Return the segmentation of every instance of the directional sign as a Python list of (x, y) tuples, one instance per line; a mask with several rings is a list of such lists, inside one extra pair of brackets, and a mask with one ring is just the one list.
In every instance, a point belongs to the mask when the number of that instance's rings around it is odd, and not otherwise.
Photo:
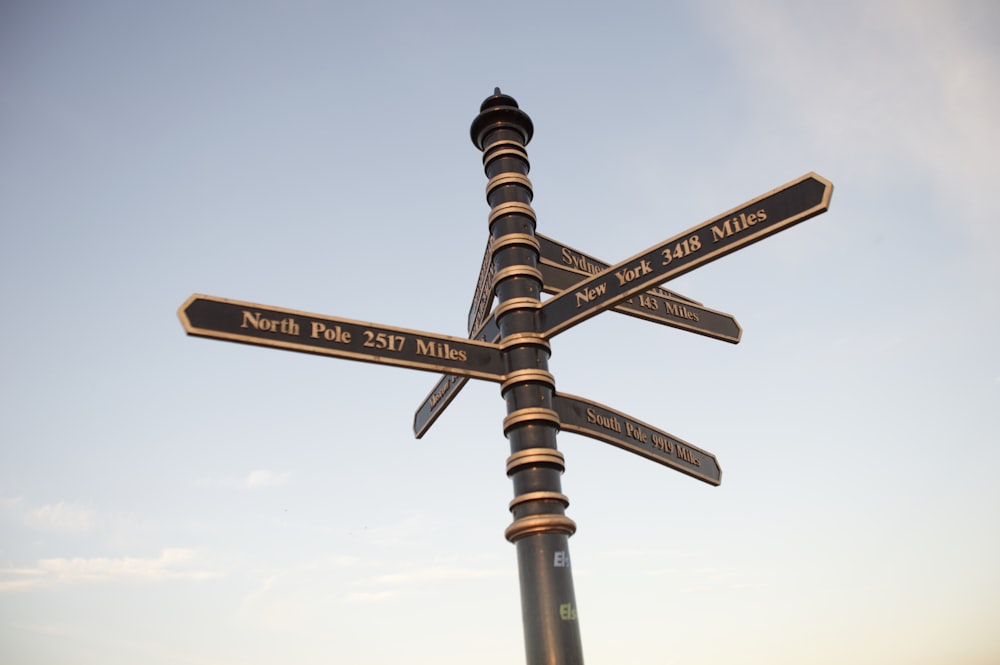
[[(536, 232), (535, 236), (539, 243), (540, 263), (576, 271), (583, 274), (596, 275), (607, 269), (611, 265), (600, 260)], [(662, 297), (666, 297), (701, 305), (700, 302), (664, 288), (655, 288), (650, 290)], [(574, 286), (578, 279), (568, 283), (564, 281), (552, 285), (560, 290)]]
[(420, 439), (429, 429), (443, 412), (457, 396), (469, 380), (469, 378), (446, 374), (442, 376), (440, 380), (428, 394), (414, 415), (413, 428), (415, 438)]
[(559, 415), (562, 430), (572, 432), (600, 440), (664, 465), (718, 487), (721, 482), (721, 470), (715, 456), (672, 435), (606, 406), (572, 395), (559, 393), (554, 396), (554, 409)]
[(551, 337), (655, 285), (676, 277), (826, 211), (832, 194), (833, 184), (813, 172), (730, 211), (675, 236), (582, 282), (545, 302), (539, 312), (543, 336)]
[(494, 296), (492, 285), (494, 270), (492, 259), (492, 237), (489, 237), (484, 253), (481, 269), (468, 318), (468, 330), (470, 337), (474, 337), (474, 333), (485, 320), (489, 312)]
[[(429, 429), (445, 409), (452, 402), (468, 381), (468, 377), (445, 374), (426, 397), (414, 415), (413, 429), (416, 438), (420, 439)], [(472, 339), (494, 343), (499, 339), (500, 333), (493, 314), (480, 327)]]
[[(615, 311), (656, 323), (662, 324), (733, 343), (740, 342), (742, 330), (732, 315), (705, 308), (701, 304), (662, 288), (652, 288), (614, 306)], [(539, 267), (543, 280), (544, 292), (557, 294), (575, 286), (592, 275), (599, 274), (609, 265), (536, 233), (542, 247)]]
[(504, 361), (496, 344), (385, 326), (196, 294), (190, 297), (179, 309), (178, 314), (187, 333), (192, 335), (374, 363), (378, 363), (502, 382), (505, 378)]

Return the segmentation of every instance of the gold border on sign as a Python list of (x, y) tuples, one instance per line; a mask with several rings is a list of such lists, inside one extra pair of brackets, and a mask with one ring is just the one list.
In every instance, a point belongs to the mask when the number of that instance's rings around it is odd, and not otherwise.
[(185, 311), (196, 301), (201, 300), (240, 307), (311, 318), (316, 320), (370, 328), (454, 344), (460, 348), (467, 345), (501, 353), (497, 344), (476, 340), (378, 324), (290, 309), (194, 293), (178, 308), (178, 316), (186, 332), (191, 335), (312, 354), (433, 372), (463, 376), (502, 383), (507, 377), (506, 373), (493, 373), (466, 367), (394, 358), (387, 360), (386, 356), (377, 355), (331, 347), (311, 345), (197, 327), (192, 324)]
[(576, 424), (569, 420), (562, 422), (561, 430), (574, 433), (605, 442), (674, 469), (710, 484), (717, 486), (721, 484), (722, 470), (715, 455), (683, 439), (634, 417), (595, 401), (565, 393), (557, 393), (553, 403), (557, 407), (560, 399), (570, 402), (577, 402), (584, 406), (595, 407), (680, 444), (704, 458), (711, 460), (718, 472), (718, 478), (711, 476), (683, 459), (653, 453), (651, 448), (641, 445), (625, 436), (616, 436), (603, 428), (598, 427), (594, 428)]
[[(617, 313), (687, 331), (736, 344), (742, 340), (742, 327), (732, 314), (708, 307), (685, 296), (671, 295), (673, 292), (659, 286), (655, 286), (633, 296), (645, 295), (661, 299), (691, 309), (729, 320), (736, 328), (736, 335), (716, 332), (703, 325), (698, 325), (680, 317), (666, 315), (658, 310), (648, 310), (640, 306), (628, 307), (625, 301), (618, 302), (612, 309)], [(544, 257), (539, 257), (539, 264), (549, 270), (556, 270), (581, 276), (577, 283), (596, 275), (578, 268), (557, 263)], [(543, 277), (543, 292), (556, 296), (574, 288), (572, 285), (562, 290), (546, 284)]]
[[(735, 213), (748, 208), (768, 198), (779, 195), (809, 180), (815, 180), (824, 188), (819, 202), (771, 225), (767, 225), (759, 232), (743, 236), (719, 248), (707, 252), (680, 266), (666, 270), (658, 276), (660, 284), (697, 269), (717, 259), (728, 255), (828, 210), (833, 188), (833, 183), (812, 171), (804, 175), (706, 220), (655, 245), (648, 247), (631, 257), (612, 266), (597, 275), (593, 275), (587, 281), (610, 274), (612, 269), (622, 267), (691, 236), (701, 234), (712, 224), (720, 223)], [(586, 308), (551, 327), (543, 333), (549, 338), (595, 315), (594, 310)], [(616, 300), (624, 300), (650, 288), (641, 286), (627, 288), (616, 295)], [(580, 284), (545, 302), (546, 306), (571, 296), (570, 292), (579, 288)]]

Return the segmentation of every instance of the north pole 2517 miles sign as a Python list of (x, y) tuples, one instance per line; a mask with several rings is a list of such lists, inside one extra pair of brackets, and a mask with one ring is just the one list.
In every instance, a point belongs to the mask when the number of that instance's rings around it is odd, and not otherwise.
[(186, 332), (192, 335), (355, 360), (458, 375), (501, 382), (505, 379), (504, 363), (496, 344), (350, 320), (196, 294), (190, 297), (181, 307), (178, 313)]

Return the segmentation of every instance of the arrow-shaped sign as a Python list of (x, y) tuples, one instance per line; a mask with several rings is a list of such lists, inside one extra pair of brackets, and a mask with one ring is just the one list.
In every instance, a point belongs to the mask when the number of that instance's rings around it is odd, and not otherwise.
[[(607, 269), (611, 265), (598, 259), (541, 234), (536, 231), (535, 236), (539, 243), (540, 263), (557, 267), (561, 269), (571, 270), (584, 275), (596, 275)], [(649, 290), (663, 297), (671, 297), (678, 300), (696, 304), (702, 304), (692, 299), (670, 290), (660, 287)], [(553, 283), (552, 287), (562, 290), (573, 286), (580, 281), (579, 277), (568, 282), (569, 277), (565, 277), (557, 283)]]
[[(413, 427), (415, 436), (418, 440), (425, 434), (448, 405), (452, 402), (468, 381), (468, 377), (445, 374), (426, 397), (415, 413)], [(495, 315), (491, 315), (480, 327), (472, 339), (496, 343), (501, 333), (496, 323)]]
[(808, 219), (827, 210), (833, 189), (832, 183), (814, 173), (810, 173), (728, 212), (677, 235), (582, 282), (545, 302), (539, 312), (543, 336), (549, 338), (655, 285), (662, 283)]
[(187, 333), (191, 335), (360, 361), (385, 364), (426, 371), (439, 372), (500, 382), (505, 379), (504, 361), (496, 344), (385, 326), (196, 294), (190, 297), (179, 309), (178, 314)]
[(600, 440), (664, 465), (710, 484), (718, 486), (721, 482), (721, 469), (715, 456), (672, 435), (604, 405), (571, 395), (558, 393), (554, 397), (554, 409), (559, 415), (562, 430), (572, 432)]
[[(740, 342), (742, 330), (732, 315), (706, 308), (699, 303), (669, 290), (655, 287), (613, 306), (615, 311), (656, 323), (662, 324), (733, 343)], [(574, 287), (582, 281), (607, 269), (609, 265), (583, 253), (536, 233), (540, 246), (540, 257), (539, 268), (542, 275), (544, 292), (556, 294)]]
[[(576, 283), (543, 304), (540, 313), (545, 336), (550, 337), (600, 312), (652, 287), (825, 211), (832, 195), (832, 183), (811, 172), (801, 178), (674, 237), (640, 255)], [(443, 376), (415, 413), (414, 434), (420, 439), (464, 386), (467, 379)], [(653, 289), (651, 295), (687, 300), (691, 306), (698, 304), (665, 289)], [(500, 336), (492, 316), (480, 330), (489, 326), (497, 332), (494, 338), (477, 335), (477, 339), (493, 342)], [(547, 238), (539, 239), (542, 248), (548, 241), (558, 245)], [(719, 330), (724, 330), (725, 322), (719, 322)], [(596, 259), (585, 257), (596, 265)]]
[(479, 276), (468, 319), (468, 330), (470, 337), (475, 337), (475, 332), (482, 324), (489, 313), (494, 296), (493, 287), (494, 266), (492, 259), (492, 237), (489, 237), (486, 246)]

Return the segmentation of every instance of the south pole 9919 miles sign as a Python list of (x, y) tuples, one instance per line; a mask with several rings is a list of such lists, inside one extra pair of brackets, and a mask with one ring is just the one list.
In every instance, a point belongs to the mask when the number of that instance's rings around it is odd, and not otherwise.
[[(547, 369), (553, 336), (608, 309), (714, 339), (738, 344), (742, 331), (733, 317), (661, 287), (662, 283), (826, 211), (832, 194), (832, 183), (812, 172), (614, 265), (609, 265), (537, 233), (526, 147), (533, 135), (533, 123), (513, 98), (496, 89), (483, 103), (470, 128), (470, 139), (481, 153), (487, 184), (489, 238), (468, 319), (469, 339), (197, 294), (185, 300), (177, 313), (188, 335), (444, 374), (414, 415), (414, 433), (420, 439), (470, 378), (498, 382), (508, 410), (501, 427), (511, 446), (505, 469), (516, 491), (508, 506), (514, 520), (503, 533), (517, 550), (527, 665), (580, 665), (583, 658), (568, 542), (577, 525), (564, 513), (570, 502), (560, 489), (565, 456), (555, 446), (559, 430), (600, 440), (712, 485), (721, 484), (721, 469), (714, 455), (665, 431), (605, 405), (555, 390), (555, 379)], [(538, 294), (554, 294), (543, 304)]]

